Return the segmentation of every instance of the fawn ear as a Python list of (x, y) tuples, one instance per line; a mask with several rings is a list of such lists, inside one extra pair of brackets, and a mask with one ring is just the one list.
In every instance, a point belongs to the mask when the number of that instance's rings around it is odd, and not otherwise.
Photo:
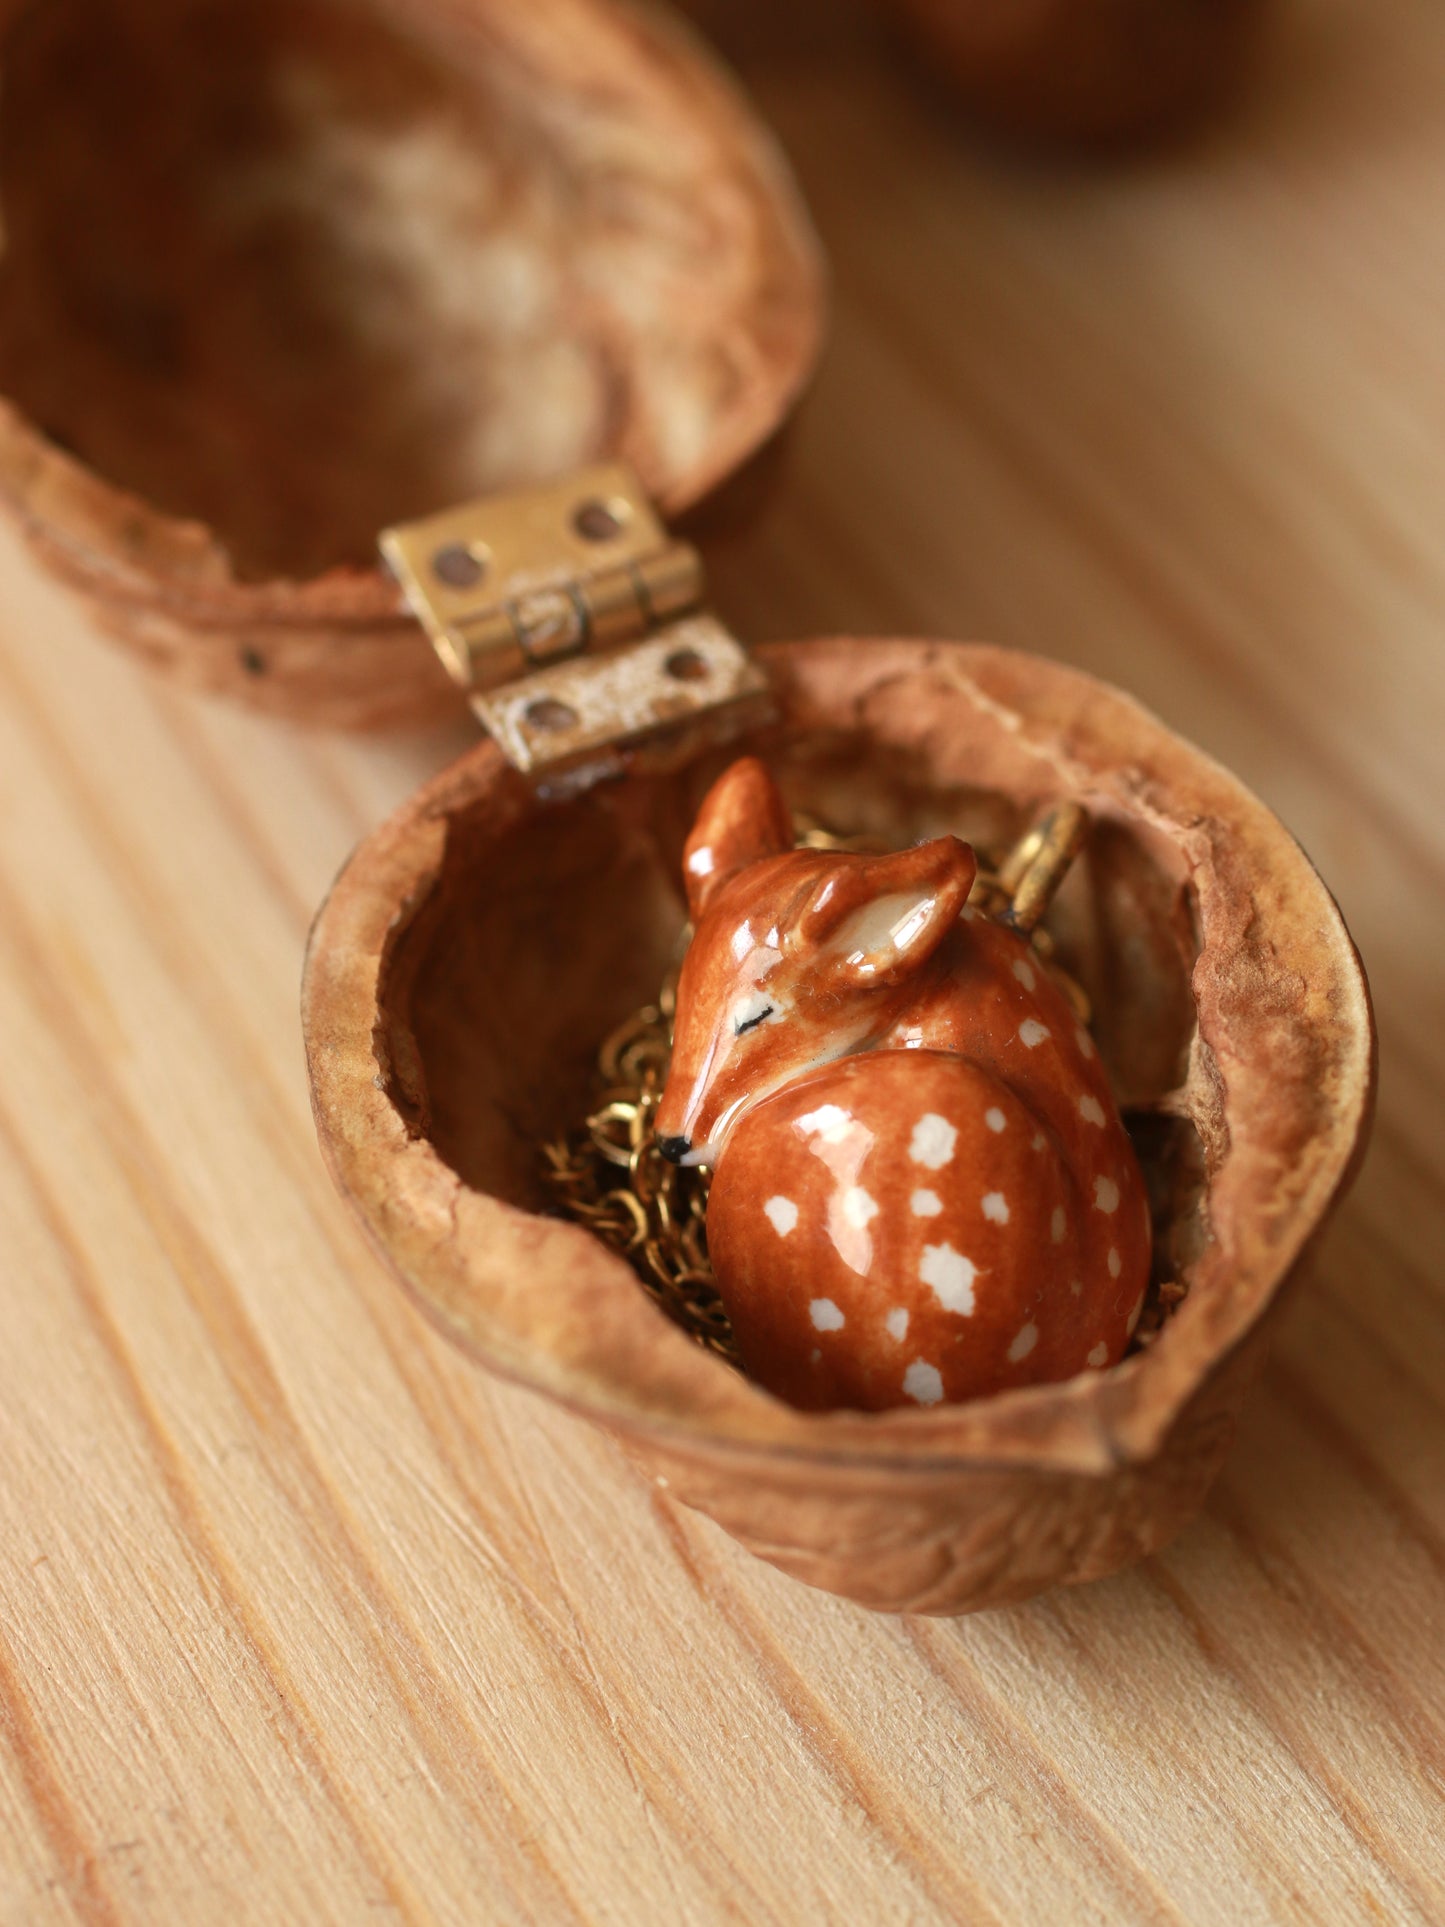
[(708, 792), (685, 846), (683, 871), (689, 906), (694, 922), (700, 917), (719, 886), (756, 861), (792, 850), (795, 838), (790, 812), (774, 779), (759, 759), (749, 756), (733, 762)]
[(931, 957), (960, 916), (978, 869), (972, 849), (954, 836), (944, 836), (904, 851), (880, 857), (847, 860), (825, 880), (799, 919), (797, 935), (806, 946), (819, 950), (820, 971), (835, 988), (866, 988), (898, 980)]

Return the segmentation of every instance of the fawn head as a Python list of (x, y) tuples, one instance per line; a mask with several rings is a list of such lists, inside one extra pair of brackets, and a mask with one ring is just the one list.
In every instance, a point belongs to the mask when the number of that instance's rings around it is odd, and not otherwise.
[(664, 1155), (681, 1163), (712, 1163), (740, 1114), (805, 1071), (876, 1043), (905, 1012), (923, 970), (956, 922), (976, 875), (974, 853), (954, 836), (944, 836), (898, 853), (878, 856), (795, 849), (790, 814), (772, 777), (755, 757), (732, 764), (707, 795), (685, 848), (684, 876), (695, 931), (679, 978), (673, 1058), (655, 1128)]

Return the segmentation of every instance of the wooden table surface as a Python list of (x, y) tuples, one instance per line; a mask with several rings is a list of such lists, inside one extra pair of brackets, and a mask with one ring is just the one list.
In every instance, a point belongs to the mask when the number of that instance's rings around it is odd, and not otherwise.
[(1430, 1922), (1445, 1918), (1445, 992), (1439, 919), (1445, 847), (1445, 14), (1416, 0), (1303, 0), (1283, 8), (1241, 112), (1202, 143), (1146, 164), (1090, 172), (1008, 154), (972, 140), (886, 39), (844, 6), (738, 31), (735, 51), (795, 158), (837, 270), (834, 344), (765, 520), (712, 545), (721, 604), (745, 635), (916, 631), (1032, 645), (1122, 682), (1241, 773), (1294, 826), (1338, 894), (1370, 967), (1383, 1037), (1383, 1090), (1373, 1155), (1290, 1319), (1207, 1514), (1163, 1556), (1115, 1581), (968, 1622), (889, 1621), (799, 1588), (645, 1485), (595, 1431), (461, 1364), (401, 1301), (330, 1190), (313, 1144), (298, 1037), (297, 978), (307, 920), (348, 847), (464, 739), (462, 730), (388, 743), (309, 737), (168, 690), (93, 639), (5, 539), (0, 570), (0, 1919), (141, 1922), (511, 1921)]

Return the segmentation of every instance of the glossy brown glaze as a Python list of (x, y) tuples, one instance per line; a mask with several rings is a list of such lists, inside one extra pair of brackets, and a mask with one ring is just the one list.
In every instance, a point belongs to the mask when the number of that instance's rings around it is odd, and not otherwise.
[(795, 850), (785, 803), (761, 761), (743, 758), (709, 792), (685, 852), (684, 869), (696, 930), (679, 983), (676, 1052), (657, 1127), (668, 1156), (717, 1166), (709, 1203), (709, 1247), (748, 1372), (776, 1394), (805, 1409), (930, 1405), (1063, 1378), (1118, 1362), (1139, 1315), (1148, 1279), (1151, 1235), (1143, 1180), (1094, 1045), (1025, 939), (967, 904), (977, 867), (971, 848), (951, 835), (883, 856)]

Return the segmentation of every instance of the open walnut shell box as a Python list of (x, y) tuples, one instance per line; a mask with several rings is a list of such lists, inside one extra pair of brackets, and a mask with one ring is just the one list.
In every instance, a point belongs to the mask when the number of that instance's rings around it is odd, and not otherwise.
[[(1096, 827), (1051, 920), (1062, 958), (1094, 998), (1098, 1037), (1153, 1186), (1160, 1268), (1188, 1292), (1149, 1350), (1089, 1379), (927, 1412), (801, 1414), (765, 1395), (667, 1321), (620, 1258), (543, 1210), (541, 1145), (580, 1117), (598, 1041), (655, 992), (682, 929), (679, 850), (717, 754), (671, 776), (633, 772), (573, 801), (545, 801), (483, 744), (363, 843), (316, 922), (305, 983), (305, 1021), (320, 1138), (333, 1171), (387, 1261), (440, 1325), (483, 1362), (599, 1420), (657, 1477), (786, 1570), (879, 1607), (960, 1612), (1106, 1572), (1155, 1547), (1196, 1508), (1222, 1456), (1279, 1297), (1357, 1159), (1368, 1119), (1374, 1064), (1365, 981), (1333, 903), (1290, 838), (1232, 779), (1117, 694), (1039, 659), (946, 645), (848, 642), (767, 651), (782, 721), (760, 742), (798, 804), (832, 825), (903, 842), (947, 826), (993, 852), (1057, 797), (1083, 799)], [(351, 725), (402, 722), (459, 699), (371, 554), (380, 525), (620, 455), (673, 515), (715, 490), (783, 423), (818, 351), (822, 303), (817, 248), (773, 143), (701, 47), (662, 15), (614, 0), (1, 0), (0, 491), (42, 560), (83, 595), (99, 624), (157, 668), (293, 719)]]
[(1110, 1371), (928, 1411), (801, 1413), (768, 1396), (669, 1322), (625, 1263), (580, 1228), (544, 1215), (541, 1146), (583, 1114), (598, 1040), (656, 991), (682, 930), (680, 847), (718, 754), (672, 776), (635, 774), (576, 799), (543, 801), (485, 744), (451, 767), (360, 846), (315, 924), (303, 1012), (320, 1138), (331, 1169), (387, 1262), (444, 1331), (481, 1361), (599, 1421), (669, 1490), (791, 1574), (879, 1608), (956, 1614), (1116, 1570), (1162, 1544), (1198, 1507), (1223, 1457), (1284, 1292), (1361, 1154), (1374, 1092), (1374, 1039), (1363, 970), (1331, 896), (1281, 824), (1232, 778), (1125, 697), (1078, 673), (1020, 653), (950, 644), (828, 641), (762, 651), (779, 693), (781, 725), (753, 744), (775, 767), (793, 804), (840, 830), (879, 833), (900, 844), (947, 828), (996, 850), (1059, 799), (1082, 800), (1094, 821), (1089, 843), (1049, 916), (1060, 958), (1093, 1000), (1096, 1035), (1152, 1190), (1159, 1272), (1187, 1289), (1151, 1345)]

